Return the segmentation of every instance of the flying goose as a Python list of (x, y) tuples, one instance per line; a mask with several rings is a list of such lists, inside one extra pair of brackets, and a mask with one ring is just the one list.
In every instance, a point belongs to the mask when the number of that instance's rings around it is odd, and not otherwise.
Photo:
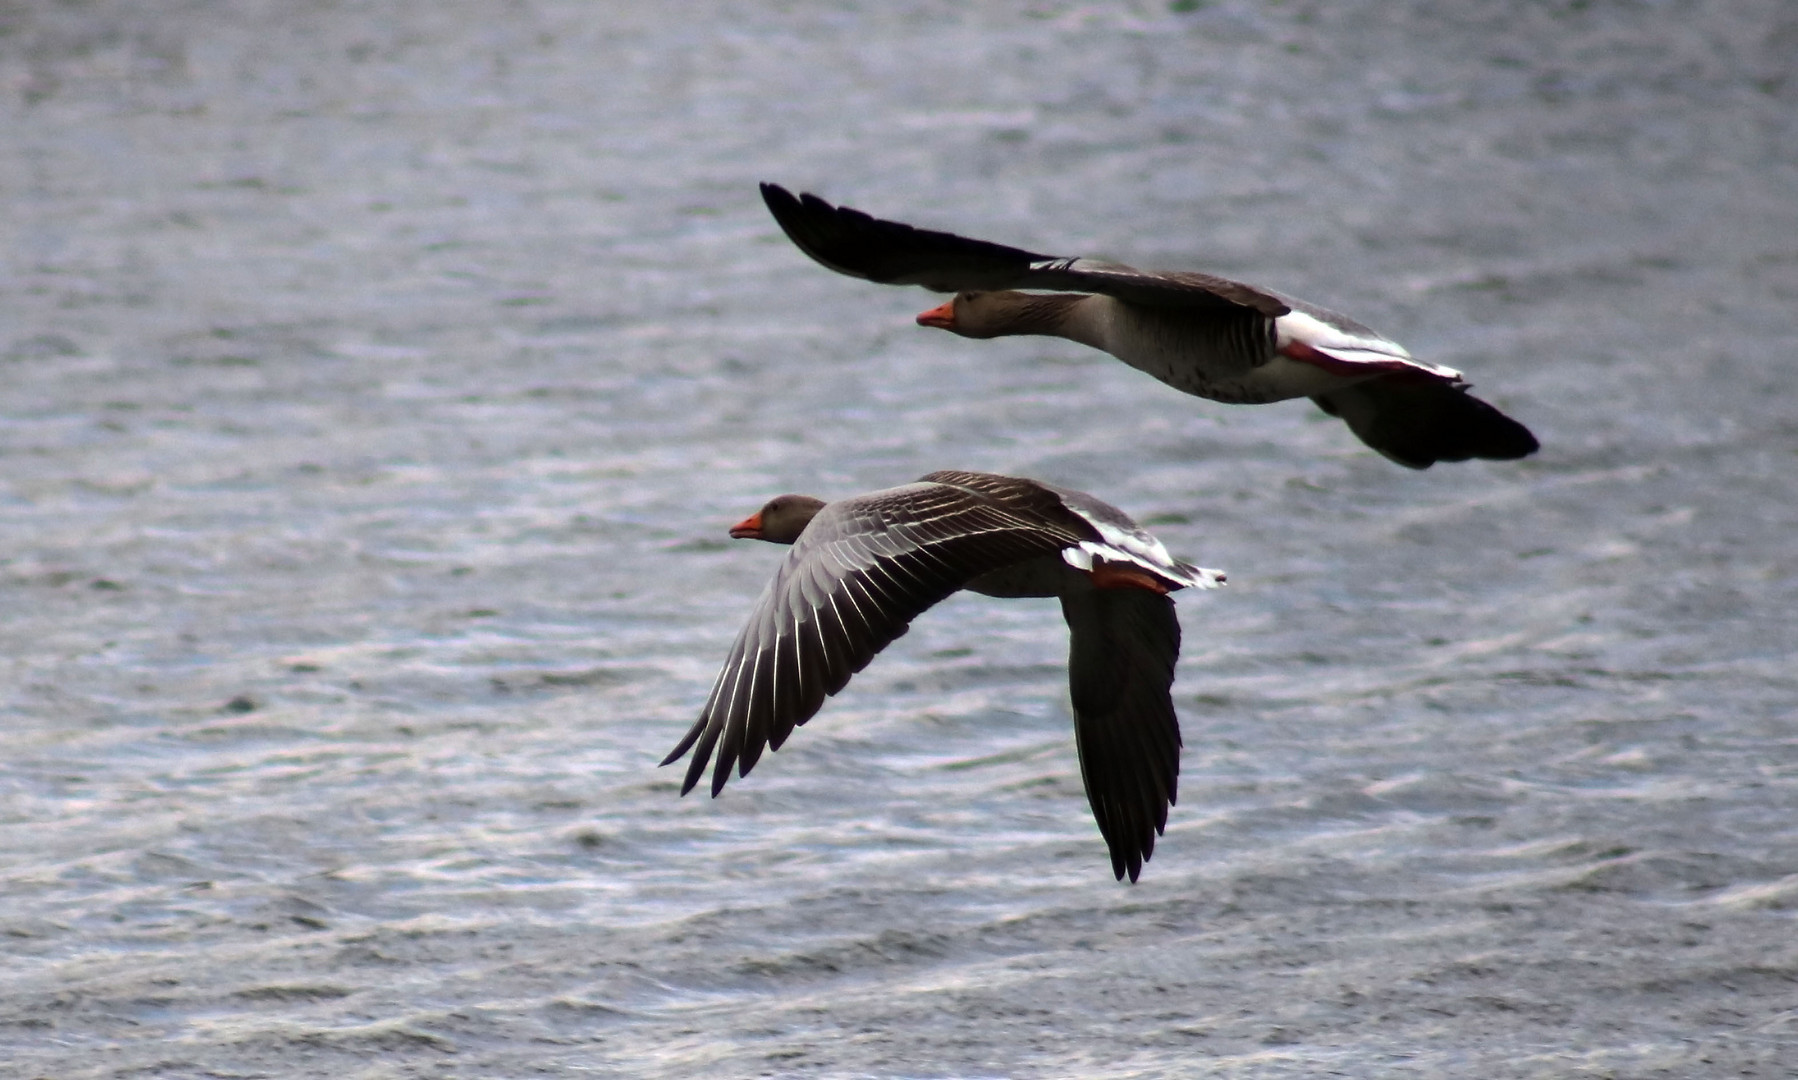
[[(1054, 257), (872, 217), (860, 211), (763, 182), (763, 200), (789, 238), (815, 261), (838, 272), (882, 284), (917, 284), (955, 297), (916, 318), (918, 323), (973, 338), (1028, 334), (1059, 336), (1102, 350), (1184, 392), (1226, 403), (1258, 404), (1308, 396), (1328, 414), (1342, 418), (1364, 443), (1402, 466), (1423, 470), (1438, 461), (1522, 458), (1540, 447), (1527, 428), (1470, 394), (1460, 371), (1414, 359), (1403, 347), (1343, 315), (1267, 290), (1196, 271), (1145, 271), (1098, 259)], [(1068, 290), (1046, 294), (1026, 290)]]
[(667, 766), (694, 751), (680, 793), (692, 791), (716, 752), (710, 792), (717, 797), (733, 769), (745, 777), (766, 749), (776, 750), (916, 617), (960, 588), (998, 597), (1058, 597), (1071, 635), (1069, 667), (1077, 746), (1085, 789), (1117, 877), (1136, 881), (1175, 800), (1181, 738), (1170, 696), (1181, 632), (1169, 593), (1185, 587), (1213, 588), (1225, 575), (1173, 559), (1162, 543), (1117, 509), (1090, 495), (1019, 477), (941, 470), (908, 484), (827, 503), (807, 495), (780, 495), (730, 530), (730, 536), (793, 545), (737, 637), (698, 720), (662, 763)]

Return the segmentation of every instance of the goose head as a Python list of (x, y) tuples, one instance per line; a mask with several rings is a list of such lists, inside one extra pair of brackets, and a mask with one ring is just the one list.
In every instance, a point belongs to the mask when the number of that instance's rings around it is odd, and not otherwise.
[(814, 497), (796, 494), (784, 494), (769, 501), (757, 512), (732, 527), (729, 534), (733, 538), (752, 538), (780, 544), (792, 544), (826, 503)]

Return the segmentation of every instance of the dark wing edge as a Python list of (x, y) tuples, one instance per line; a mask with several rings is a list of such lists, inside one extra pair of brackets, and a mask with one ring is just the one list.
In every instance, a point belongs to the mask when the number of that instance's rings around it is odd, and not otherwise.
[(774, 183), (761, 183), (760, 190), (767, 207), (791, 241), (819, 264), (840, 273), (884, 284), (917, 284), (939, 292), (1017, 287), (1032, 265), (1052, 258), (1011, 247), (881, 219), (845, 206), (835, 206), (808, 192), (797, 196)]
[(1541, 444), (1525, 426), (1467, 391), (1465, 386), (1413, 378), (1402, 373), (1372, 379), (1311, 399), (1328, 414), (1343, 419), (1358, 438), (1388, 459), (1411, 469), (1425, 469), (1437, 462), (1458, 462), (1472, 459), (1515, 460), (1534, 454)]
[(1069, 678), (1083, 783), (1098, 827), (1107, 844), (1116, 878), (1136, 881), (1166, 823), (1168, 808), (1175, 803), (1182, 740), (1170, 693), (1182, 635), (1171, 599), (1143, 589), (1095, 589), (1063, 596), (1062, 606), (1070, 631)]
[[(937, 488), (937, 517), (893, 523), (880, 520), (881, 505), (866, 498), (835, 503), (802, 536), (739, 635), (697, 721), (662, 763), (667, 766), (693, 750), (681, 794), (694, 788), (716, 750), (711, 793), (720, 794), (733, 767), (745, 777), (766, 749), (778, 750), (795, 727), (807, 721), (882, 649), (907, 631), (910, 621), (982, 573), (1060, 550), (1066, 538), (985, 501), (948, 488)], [(912, 499), (926, 498), (933, 489), (913, 489)]]
[(1121, 264), (1086, 258), (1061, 258), (874, 217), (846, 206), (835, 206), (809, 192), (796, 196), (777, 184), (765, 182), (759, 185), (765, 204), (788, 237), (813, 260), (836, 272), (884, 284), (916, 284), (940, 292), (1003, 289), (1069, 290), (1107, 294), (1125, 301), (1149, 306), (1217, 312), (1247, 308), (1273, 318), (1292, 310), (1281, 297), (1242, 283), (1197, 272), (1146, 272)]

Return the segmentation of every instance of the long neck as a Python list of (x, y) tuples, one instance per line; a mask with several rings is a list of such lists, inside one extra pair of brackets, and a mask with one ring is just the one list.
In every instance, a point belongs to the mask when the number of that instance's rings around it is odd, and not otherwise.
[(1044, 294), (1009, 292), (992, 296), (998, 302), (990, 317), (999, 335), (1041, 335), (1062, 337), (1100, 349), (1105, 349), (1102, 305), (1109, 298), (1079, 293)]

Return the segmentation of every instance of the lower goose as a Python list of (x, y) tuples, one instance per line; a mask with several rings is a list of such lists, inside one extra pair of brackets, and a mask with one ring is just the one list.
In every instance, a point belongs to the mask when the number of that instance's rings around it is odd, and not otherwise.
[(733, 769), (745, 777), (766, 749), (775, 750), (919, 615), (960, 588), (998, 597), (1058, 597), (1070, 632), (1070, 679), (1078, 751), (1086, 793), (1118, 878), (1136, 881), (1175, 800), (1181, 738), (1170, 695), (1181, 632), (1169, 593), (1185, 587), (1210, 588), (1223, 582), (1224, 574), (1180, 562), (1123, 512), (1089, 495), (1026, 479), (972, 472), (937, 471), (916, 482), (828, 503), (803, 495), (781, 495), (731, 529), (731, 536), (793, 545), (738, 636), (700, 716), (662, 765), (694, 753), (682, 786), (683, 796), (699, 782), (715, 752), (710, 791), (717, 797)]
[[(764, 182), (760, 187), (767, 206), (791, 240), (817, 262), (841, 273), (883, 284), (915, 284), (957, 296), (916, 318), (919, 323), (975, 339), (1027, 334), (1063, 337), (1101, 350), (1183, 392), (1227, 403), (1260, 404), (1308, 396), (1328, 414), (1341, 418), (1364, 443), (1396, 463), (1419, 470), (1441, 461), (1522, 458), (1540, 447), (1530, 430), (1470, 393), (1460, 371), (1416, 360), (1402, 346), (1336, 312), (1260, 288), (1199, 272), (1147, 271), (1091, 258), (1058, 258), (891, 221)], [(1016, 290), (1075, 290), (1044, 295)]]

